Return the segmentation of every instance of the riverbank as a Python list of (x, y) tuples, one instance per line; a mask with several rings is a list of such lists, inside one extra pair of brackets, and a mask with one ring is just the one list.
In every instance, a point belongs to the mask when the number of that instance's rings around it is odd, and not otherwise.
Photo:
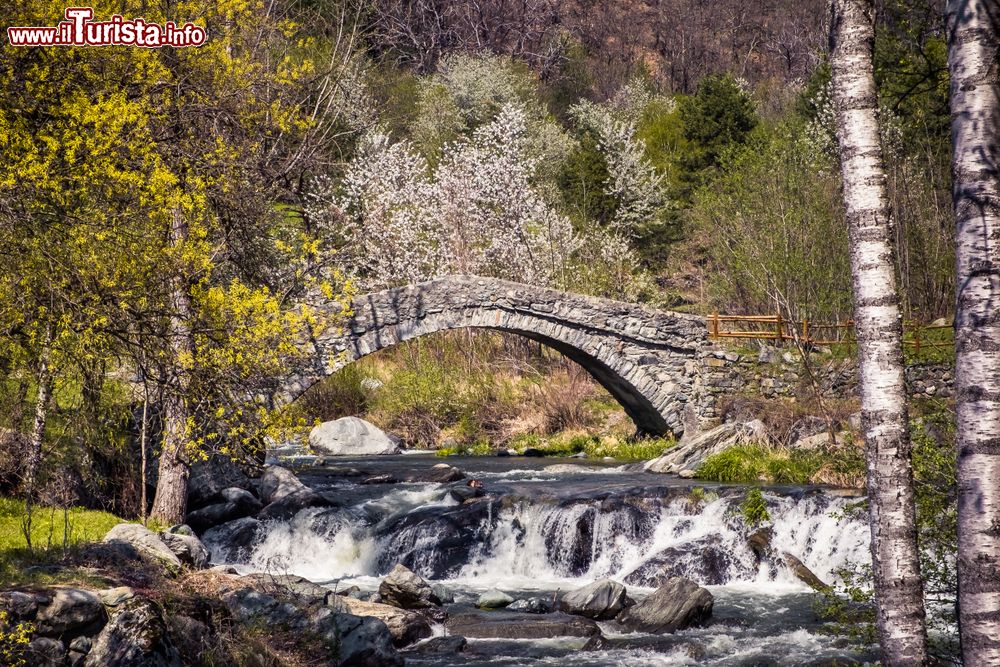
[[(190, 522), (196, 529), (177, 528), (146, 534), (140, 526), (115, 531), (101, 544), (75, 546), (57, 558), (38, 559), (18, 588), (43, 596), (30, 605), (36, 645), (84, 662), (52, 664), (91, 664), (79, 648), (107, 646), (107, 635), (136, 639), (135, 629), (122, 630), (125, 610), (145, 609), (163, 630), (141, 662), (93, 663), (175, 665), (200, 651), (216, 664), (239, 664), (253, 650), (268, 664), (384, 664), (481, 666), (578, 665), (741, 664), (750, 659), (781, 665), (851, 664), (871, 657), (870, 649), (856, 647), (827, 632), (827, 623), (813, 611), (814, 587), (835, 583), (839, 566), (867, 552), (867, 525), (845, 515), (854, 495), (807, 486), (759, 487), (698, 483), (619, 462), (525, 457), (449, 457), (446, 462), (430, 453), (322, 462), (301, 457), (295, 472), (269, 465), (260, 479), (201, 474), (193, 488)], [(679, 626), (630, 625), (627, 607), (677, 599), (682, 589), (713, 604)], [(58, 631), (42, 624), (54, 585), (83, 589), (78, 598), (101, 601), (88, 625)], [(424, 581), (440, 602), (428, 608), (404, 609), (385, 592), (387, 577), (401, 565)], [(574, 611), (569, 593), (593, 585), (617, 592), (622, 604), (596, 613)], [(350, 618), (376, 619), (363, 641), (348, 632)], [(370, 646), (348, 659), (340, 653), (347, 635), (356, 646)], [(0, 604), (13, 613), (10, 588), (0, 595)], [(203, 542), (215, 569), (197, 557)], [(5, 638), (18, 630), (12, 615)]]

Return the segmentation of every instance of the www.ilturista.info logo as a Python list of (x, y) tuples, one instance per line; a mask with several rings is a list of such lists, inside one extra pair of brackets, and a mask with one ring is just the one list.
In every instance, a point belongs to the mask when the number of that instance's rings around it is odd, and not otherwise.
[(171, 21), (164, 24), (148, 23), (142, 18), (127, 20), (117, 14), (107, 21), (93, 21), (93, 8), (73, 7), (65, 10), (65, 20), (52, 27), (7, 27), (7, 33), (10, 46), (100, 46), (123, 45), (156, 48), (167, 46), (177, 47), (200, 46), (205, 42), (207, 35), (204, 28), (191, 23), (180, 26)]

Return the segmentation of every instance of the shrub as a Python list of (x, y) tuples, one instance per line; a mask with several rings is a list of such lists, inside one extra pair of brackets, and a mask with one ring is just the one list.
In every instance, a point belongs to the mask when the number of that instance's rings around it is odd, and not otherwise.
[(763, 494), (758, 488), (752, 488), (746, 494), (740, 505), (740, 512), (746, 523), (753, 526), (770, 521), (770, 517)]

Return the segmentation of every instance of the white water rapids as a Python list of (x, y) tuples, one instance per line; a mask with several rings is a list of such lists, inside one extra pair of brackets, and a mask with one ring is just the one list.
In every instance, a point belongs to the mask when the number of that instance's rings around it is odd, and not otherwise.
[[(815, 596), (786, 563), (784, 553), (796, 557), (823, 582), (836, 583), (840, 569), (868, 562), (869, 537), (866, 523), (845, 510), (859, 500), (813, 489), (762, 490), (770, 519), (759, 526), (748, 525), (739, 508), (747, 489), (663, 482), (665, 478), (606, 469), (561, 475), (541, 469), (469, 472), (486, 484), (486, 496), (460, 502), (452, 491), (466, 484), (411, 483), (362, 485), (356, 479), (315, 482), (334, 507), (309, 507), (287, 520), (266, 522), (250, 550), (233, 554), (226, 544), (210, 544), (215, 562), (233, 562), (241, 569), (298, 575), (338, 590), (357, 585), (364, 595), (376, 591), (382, 576), (400, 562), (432, 583), (448, 586), (460, 607), (473, 604), (480, 593), (496, 587), (519, 599), (538, 595), (547, 599), (605, 577), (624, 583), (634, 598), (647, 596), (664, 577), (685, 576), (709, 588), (716, 600), (712, 623), (664, 637), (627, 633), (613, 623), (601, 623), (611, 647), (579, 653), (580, 640), (472, 640), (470, 653), (458, 659), (407, 657), (407, 665), (461, 665), (469, 667), (519, 667), (529, 665), (711, 665), (716, 666), (857, 664), (870, 656), (825, 633), (811, 606)], [(747, 539), (763, 527), (768, 536), (764, 552), (753, 549)]]

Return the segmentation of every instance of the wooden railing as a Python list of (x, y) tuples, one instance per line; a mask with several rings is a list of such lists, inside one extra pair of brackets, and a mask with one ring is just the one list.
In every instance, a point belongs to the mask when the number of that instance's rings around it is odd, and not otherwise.
[[(823, 323), (807, 320), (789, 320), (780, 314), (770, 315), (722, 315), (715, 313), (705, 318), (711, 340), (731, 339), (748, 339), (769, 340), (776, 343), (798, 340), (803, 344), (828, 346), (856, 343), (854, 322)], [(954, 345), (953, 337), (949, 333), (954, 327), (950, 324), (921, 325), (904, 323), (904, 345), (917, 353), (924, 349), (948, 348)]]

